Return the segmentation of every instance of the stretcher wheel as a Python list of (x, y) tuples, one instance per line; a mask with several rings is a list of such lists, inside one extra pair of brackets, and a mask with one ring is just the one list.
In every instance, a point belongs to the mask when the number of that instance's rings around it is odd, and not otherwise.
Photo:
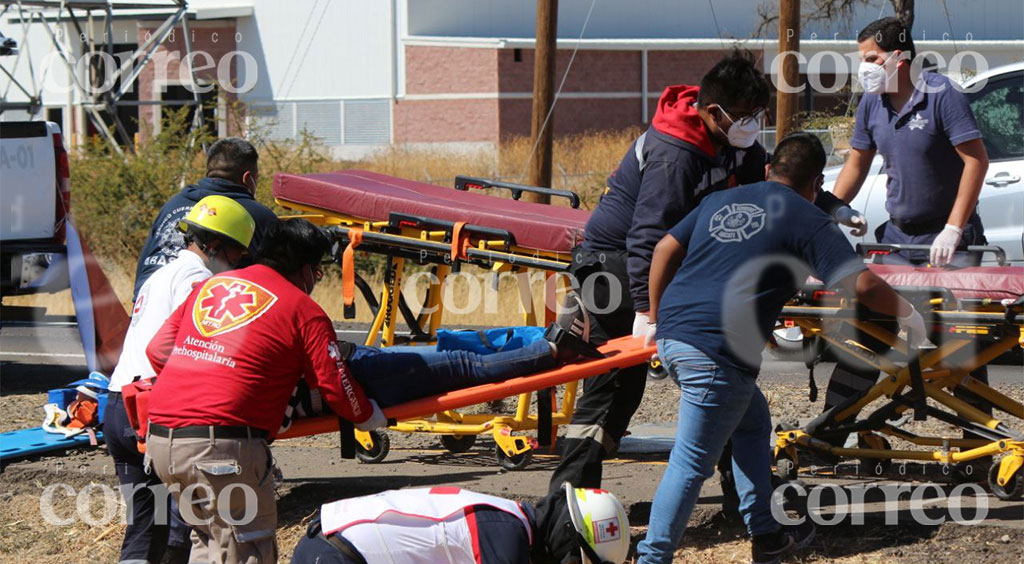
[(369, 432), (373, 442), (371, 449), (365, 449), (361, 444), (357, 443), (356, 448), (356, 457), (361, 463), (373, 464), (381, 462), (386, 458), (390, 450), (390, 441), (389, 437), (385, 432), (374, 430)]
[(495, 454), (499, 466), (507, 470), (520, 470), (526, 467), (532, 461), (533, 451), (529, 450), (513, 456), (509, 457), (500, 446), (495, 446)]
[(781, 450), (778, 455), (775, 462), (776, 466), (775, 476), (785, 482), (793, 481), (797, 478), (798, 472), (798, 467), (796, 462), (787, 451)]
[(453, 453), (463, 453), (469, 451), (474, 445), (477, 439), (477, 435), (440, 435), (440, 442), (444, 448)]
[(990, 490), (995, 496), (1001, 500), (1008, 501), (1018, 501), (1024, 499), (1024, 468), (1018, 468), (1006, 485), (1000, 486), (997, 481), (1000, 464), (1000, 459), (993, 462), (988, 475), (988, 482)]

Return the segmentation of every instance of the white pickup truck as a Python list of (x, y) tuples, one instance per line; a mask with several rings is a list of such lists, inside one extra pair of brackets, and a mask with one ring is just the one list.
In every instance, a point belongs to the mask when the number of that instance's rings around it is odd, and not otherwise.
[(65, 240), (65, 226), (70, 207), (70, 173), (68, 156), (59, 126), (53, 122), (30, 121), (26, 122), (0, 122), (0, 297), (23, 294), (60, 291), (68, 287)]

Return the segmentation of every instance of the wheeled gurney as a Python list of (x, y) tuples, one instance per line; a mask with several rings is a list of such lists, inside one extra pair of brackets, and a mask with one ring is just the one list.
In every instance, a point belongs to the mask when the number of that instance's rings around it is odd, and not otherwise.
[[(572, 249), (582, 241), (583, 227), (590, 213), (578, 209), (579, 197), (570, 192), (458, 176), (453, 189), (357, 170), (305, 175), (276, 174), (274, 184), (274, 198), (283, 207), (303, 213), (306, 218), (324, 227), (335, 240), (335, 259), (342, 264), (343, 296), (346, 317), (353, 316), (357, 289), (375, 313), (365, 344), (388, 346), (403, 342), (395, 330), (400, 315), (411, 331), (404, 343), (433, 343), (444, 313), (441, 292), (446, 277), (468, 263), (494, 273), (514, 273), (527, 325), (543, 325), (553, 321), (557, 274), (569, 270)], [(470, 403), (439, 401), (433, 410), (397, 410), (394, 431), (440, 433), (443, 445), (454, 453), (468, 450), (479, 433), (490, 433), (496, 441), (498, 461), (507, 468), (519, 468), (528, 463), (532, 447), (526, 438), (511, 433), (536, 429), (542, 445), (551, 443), (559, 425), (568, 423), (572, 416), (579, 375), (557, 380), (564, 385), (560, 407), (556, 409), (552, 383), (544, 378), (530, 379), (531, 386), (517, 388), (518, 404), (514, 415), (459, 413), (456, 408), (509, 397), (508, 387), (496, 386), (476, 395), (457, 394), (477, 400)], [(402, 290), (404, 272), (407, 265), (429, 265), (433, 274), (419, 314), (414, 314)], [(355, 250), (386, 256), (383, 290), (377, 296), (354, 269)], [(542, 312), (535, 311), (528, 278), (531, 271), (542, 272), (545, 278), (545, 306)], [(533, 191), (569, 201), (570, 208), (520, 201), (521, 193)], [(287, 437), (336, 430), (336, 421), (317, 425), (298, 421)], [(373, 449), (373, 436), (356, 434), (363, 449)], [(484, 194), (483, 189), (507, 190), (513, 199)], [(529, 415), (533, 392), (537, 393), (537, 415)], [(622, 368), (625, 357), (620, 355), (613, 366)]]
[[(870, 388), (845, 399), (801, 428), (777, 429), (775, 453), (778, 475), (785, 479), (795, 478), (799, 464), (797, 446), (834, 457), (858, 458), (869, 473), (883, 474), (892, 460), (932, 461), (942, 464), (947, 473), (953, 464), (1002, 455), (990, 467), (989, 484), (994, 494), (1005, 499), (1020, 499), (1024, 486), (1022, 471), (1024, 464), (1024, 405), (970, 376), (972, 372), (1024, 343), (1024, 267), (972, 267), (955, 270), (874, 264), (868, 266), (916, 306), (924, 316), (934, 348), (909, 351), (905, 342), (891, 331), (892, 321), (857, 308), (846, 299), (811, 283), (782, 312), (784, 324), (798, 326), (803, 333), (805, 349), (814, 349), (817, 338), (836, 349), (882, 371), (882, 377)], [(958, 436), (921, 436), (901, 428), (913, 412), (914, 419), (934, 418), (982, 437), (977, 439), (963, 439)], [(837, 330), (837, 324), (848, 324), (893, 348), (890, 354), (880, 354)], [(858, 448), (841, 448), (842, 440), (852, 432), (858, 435)], [(920, 449), (892, 449), (890, 438), (897, 438)], [(860, 414), (861, 410), (884, 397), (884, 405), (869, 414)], [(999, 410), (989, 415), (977, 407), (978, 403)], [(888, 252), (874, 244), (868, 252)], [(964, 394), (972, 398), (974, 405), (963, 400)]]

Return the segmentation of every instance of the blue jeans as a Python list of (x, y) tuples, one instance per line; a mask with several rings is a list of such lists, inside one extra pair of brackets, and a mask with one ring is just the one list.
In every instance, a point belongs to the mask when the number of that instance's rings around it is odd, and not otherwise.
[(348, 361), (348, 365), (368, 396), (376, 401), (380, 407), (392, 406), (458, 389), (489, 383), (497, 382), (554, 368), (557, 364), (549, 344), (545, 339), (518, 349), (484, 355), (460, 350), (437, 351), (434, 347), (420, 346), (399, 346), (384, 348), (358, 346)]
[(740, 510), (750, 534), (772, 533), (781, 527), (771, 515), (770, 445), (771, 421), (767, 402), (756, 384), (756, 378), (719, 366), (698, 349), (679, 341), (662, 339), (658, 341), (659, 355), (682, 392), (675, 440), (667, 468), (654, 497), (647, 537), (638, 545), (639, 563), (670, 563), (700, 493), (703, 482), (714, 474), (716, 464), (727, 440), (733, 439), (732, 462)]

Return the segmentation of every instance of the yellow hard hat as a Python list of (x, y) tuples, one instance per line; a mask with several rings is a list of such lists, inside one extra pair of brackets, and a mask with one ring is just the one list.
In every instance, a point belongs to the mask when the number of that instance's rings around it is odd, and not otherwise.
[(212, 195), (203, 198), (195, 204), (178, 225), (182, 231), (186, 231), (191, 226), (224, 236), (247, 248), (250, 244), (255, 230), (255, 223), (253, 219), (243, 206), (229, 197), (217, 195)]

